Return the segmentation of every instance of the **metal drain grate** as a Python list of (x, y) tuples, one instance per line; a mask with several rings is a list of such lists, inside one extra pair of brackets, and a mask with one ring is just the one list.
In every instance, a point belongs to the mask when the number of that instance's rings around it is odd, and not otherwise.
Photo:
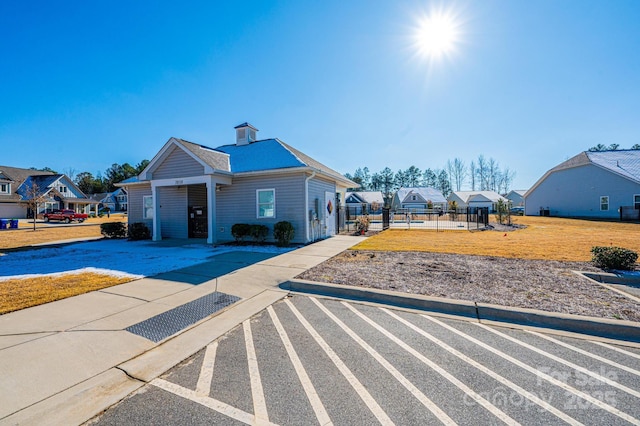
[(150, 318), (146, 320), (128, 327), (125, 330), (143, 337), (155, 342), (158, 342), (168, 337), (210, 315), (234, 303), (241, 298), (223, 293), (216, 292), (192, 301)]

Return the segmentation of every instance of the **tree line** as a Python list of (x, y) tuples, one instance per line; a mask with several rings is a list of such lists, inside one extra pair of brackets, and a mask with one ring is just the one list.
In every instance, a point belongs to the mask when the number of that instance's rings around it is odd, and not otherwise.
[[(101, 193), (112, 192), (116, 190), (115, 184), (140, 174), (149, 163), (146, 159), (134, 166), (128, 163), (120, 164), (114, 163), (112, 166), (105, 170), (104, 174), (98, 172), (96, 176), (89, 172), (79, 172), (72, 168), (67, 168), (61, 172), (69, 177), (79, 188), (82, 192), (88, 195), (92, 194)], [(32, 167), (33, 170), (47, 171), (57, 174), (59, 173), (48, 167), (37, 169)]]
[(357, 168), (353, 174), (347, 173), (344, 176), (358, 184), (358, 186), (350, 189), (356, 191), (381, 191), (386, 198), (402, 187), (432, 187), (439, 190), (446, 198), (452, 191), (471, 190), (489, 190), (504, 194), (510, 190), (516, 173), (507, 167), (503, 167), (494, 159), (481, 155), (467, 164), (460, 158), (449, 159), (443, 168), (427, 168), (423, 170), (413, 165), (406, 169), (393, 172), (388, 166), (378, 172), (371, 173), (368, 167)]
[[(620, 150), (620, 145), (615, 143), (610, 145), (598, 144), (588, 149), (588, 151), (592, 152), (613, 151)], [(635, 144), (629, 149), (634, 150), (640, 150), (640, 144)]]

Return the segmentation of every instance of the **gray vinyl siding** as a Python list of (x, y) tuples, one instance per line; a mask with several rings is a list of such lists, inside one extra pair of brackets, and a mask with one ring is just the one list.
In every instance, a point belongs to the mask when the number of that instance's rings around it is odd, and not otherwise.
[(152, 172), (153, 179), (165, 179), (179, 177), (183, 177), (200, 176), (204, 174), (204, 167), (198, 162), (180, 148), (174, 147), (173, 150), (157, 169)]
[(15, 203), (0, 203), (0, 218), (7, 219), (17, 219), (26, 218), (27, 208), (26, 210), (26, 205), (22, 205)]
[(159, 218), (161, 222), (161, 234), (162, 238), (188, 238), (187, 188), (187, 186), (173, 186), (171, 187), (161, 187), (156, 190), (160, 207)]
[[(215, 193), (217, 210), (216, 234), (218, 242), (233, 241), (231, 233), (231, 226), (236, 223), (261, 224), (269, 227), (268, 241), (273, 241), (273, 225), (280, 221), (288, 221), (292, 223), (295, 233), (293, 242), (300, 243), (305, 242), (304, 218), (305, 217), (304, 208), (305, 178), (303, 173), (292, 175), (258, 176), (234, 178), (232, 185), (222, 186), (221, 190)], [(257, 218), (256, 205), (256, 193), (257, 189), (275, 189), (275, 218)]]
[[(595, 165), (587, 165), (558, 171), (551, 173), (535, 188), (526, 194), (525, 203), (525, 211), (527, 215), (539, 215), (540, 208), (549, 209), (552, 216), (571, 217), (619, 218), (619, 206), (633, 206), (633, 194), (640, 194), (640, 185)], [(609, 196), (609, 211), (600, 211), (600, 196)]]
[[(315, 211), (316, 209), (316, 204), (318, 207), (317, 216), (320, 228), (318, 229), (319, 235), (315, 235), (315, 238), (320, 238), (328, 236), (324, 226), (324, 219), (327, 214), (325, 202), (325, 192), (331, 192), (334, 197), (333, 205), (335, 210), (336, 203), (335, 201), (336, 187), (334, 182), (316, 178), (309, 180), (309, 209)], [(308, 219), (308, 212), (304, 219)], [(313, 231), (312, 233), (312, 239), (314, 236)]]
[(147, 220), (143, 219), (143, 197), (152, 195), (151, 186), (150, 185), (135, 185), (128, 187), (128, 224), (139, 222), (145, 223), (151, 232), (153, 232), (153, 223), (151, 219)]

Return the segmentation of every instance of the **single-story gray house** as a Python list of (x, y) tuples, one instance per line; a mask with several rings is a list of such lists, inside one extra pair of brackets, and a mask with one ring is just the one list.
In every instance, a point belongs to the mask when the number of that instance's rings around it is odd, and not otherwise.
[(235, 143), (212, 148), (173, 137), (169, 139), (138, 177), (125, 180), (117, 185), (126, 189), (128, 196), (128, 223), (143, 222), (152, 230), (152, 239), (159, 240), (166, 238), (206, 238), (210, 244), (233, 241), (231, 227), (238, 223), (266, 225), (270, 230), (268, 240), (272, 239), (273, 224), (282, 221), (290, 221), (295, 229), (294, 243), (305, 243), (336, 234), (336, 205), (339, 195), (342, 200), (347, 188), (357, 186), (354, 182), (278, 139), (256, 140), (257, 129), (247, 122), (235, 127), (236, 135)]
[(347, 192), (346, 195), (345, 204), (351, 214), (359, 215), (363, 213), (363, 207), (367, 213), (380, 213), (384, 205), (384, 199), (381, 191), (359, 191), (357, 192)]
[(410, 211), (421, 210), (425, 210), (429, 208), (436, 209), (446, 210), (447, 206), (447, 201), (441, 191), (431, 187), (409, 187), (405, 188), (400, 188), (394, 195), (392, 202), (392, 208), (396, 211), (403, 209), (407, 209)]
[(546, 211), (552, 216), (571, 217), (620, 218), (619, 207), (640, 207), (640, 150), (614, 150), (616, 151), (583, 152), (549, 170), (525, 193), (525, 215), (540, 215), (541, 210)]
[(524, 196), (527, 191), (525, 190), (511, 190), (510, 192), (506, 194), (505, 198), (511, 202), (512, 207), (523, 207), (525, 203), (524, 202)]
[(455, 191), (450, 194), (448, 198), (448, 202), (456, 202), (458, 208), (481, 208), (485, 207), (489, 209), (489, 212), (495, 212), (499, 201), (508, 202), (506, 198), (493, 191)]
[(5, 166), (0, 166), (0, 218), (25, 218), (33, 216), (33, 212), (29, 211), (26, 203), (33, 195), (32, 187), (38, 187), (37, 195), (43, 195), (44, 202), (38, 206), (38, 214), (56, 209), (71, 209), (77, 212), (88, 213), (91, 206), (97, 203), (87, 197), (67, 175), (49, 172)]

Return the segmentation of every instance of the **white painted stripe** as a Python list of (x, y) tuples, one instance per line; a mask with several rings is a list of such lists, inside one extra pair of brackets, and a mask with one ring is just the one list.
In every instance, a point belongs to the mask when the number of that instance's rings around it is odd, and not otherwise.
[[(379, 363), (415, 397), (443, 423), (447, 425), (455, 425), (456, 423), (403, 375), (394, 367), (372, 347), (368, 344), (354, 332), (315, 298), (310, 298), (314, 304), (315, 304), (353, 339), (375, 359)], [(344, 304), (349, 308), (351, 306)]]
[(548, 403), (537, 396), (491, 370), (482, 364), (467, 356), (403, 318), (385, 308), (380, 309), (411, 329), (420, 334), (457, 357), (481, 371), (501, 383), (515, 391), (569, 424), (574, 425), (583, 425), (581, 423)]
[(301, 362), (284, 328), (272, 306), (268, 306), (267, 310), (293, 365), (296, 372), (314, 412), (320, 425), (331, 425), (333, 424), (327, 412)]
[(597, 360), (603, 363), (610, 365), (614, 367), (628, 372), (632, 374), (640, 376), (640, 371), (600, 356), (596, 354), (591, 353), (587, 351), (556, 339), (534, 331), (527, 331), (530, 333), (539, 337), (576, 352), (586, 356)]
[(206, 347), (205, 353), (200, 373), (196, 387), (196, 394), (203, 396), (209, 396), (213, 374), (218, 342), (215, 341)]
[(297, 318), (310, 334), (327, 355), (364, 402), (381, 424), (386, 425), (394, 424), (384, 411), (355, 376), (338, 356), (297, 309), (289, 299), (284, 299), (285, 302)]
[(613, 345), (604, 343), (602, 342), (595, 341), (591, 342), (601, 346), (615, 351), (634, 358), (640, 359), (640, 354), (637, 354), (623, 349)]
[[(385, 336), (422, 362), (445, 378), (476, 401), (495, 416), (499, 418), (504, 422), (511, 425), (518, 425), (519, 423), (510, 417), (463, 383), (438, 365), (414, 349), (382, 327), (362, 314), (345, 301), (341, 303)], [(454, 421), (447, 416), (445, 420), (436, 415), (445, 423), (451, 424)]]
[(257, 421), (268, 421), (268, 414), (260, 375), (253, 340), (249, 318), (243, 322), (243, 326), (245, 341), (248, 363), (248, 367), (250, 378), (251, 389), (255, 416)]
[(455, 333), (469, 341), (474, 343), (533, 374), (537, 377), (545, 380), (567, 391), (572, 393), (596, 406), (609, 412), (633, 424), (640, 425), (639, 421), (631, 416), (595, 398), (588, 394), (578, 390), (562, 381), (555, 378), (518, 360), (503, 352), (496, 349), (491, 346), (436, 319), (427, 315), (420, 315), (423, 317)]
[(578, 371), (595, 379), (602, 383), (604, 383), (621, 390), (637, 398), (640, 398), (640, 392), (623, 385), (609, 378), (594, 372), (583, 367), (547, 352), (525, 342), (519, 340), (513, 337), (493, 329), (483, 324), (475, 323), (478, 326), (490, 332), (530, 350), (564, 365), (576, 371)]
[[(253, 415), (242, 410), (238, 409), (218, 400), (212, 398), (199, 395), (194, 391), (159, 378), (150, 382), (150, 384), (171, 393), (199, 404), (227, 416), (243, 423), (251, 425), (255, 424)], [(265, 422), (264, 424), (273, 424), (271, 423)]]

